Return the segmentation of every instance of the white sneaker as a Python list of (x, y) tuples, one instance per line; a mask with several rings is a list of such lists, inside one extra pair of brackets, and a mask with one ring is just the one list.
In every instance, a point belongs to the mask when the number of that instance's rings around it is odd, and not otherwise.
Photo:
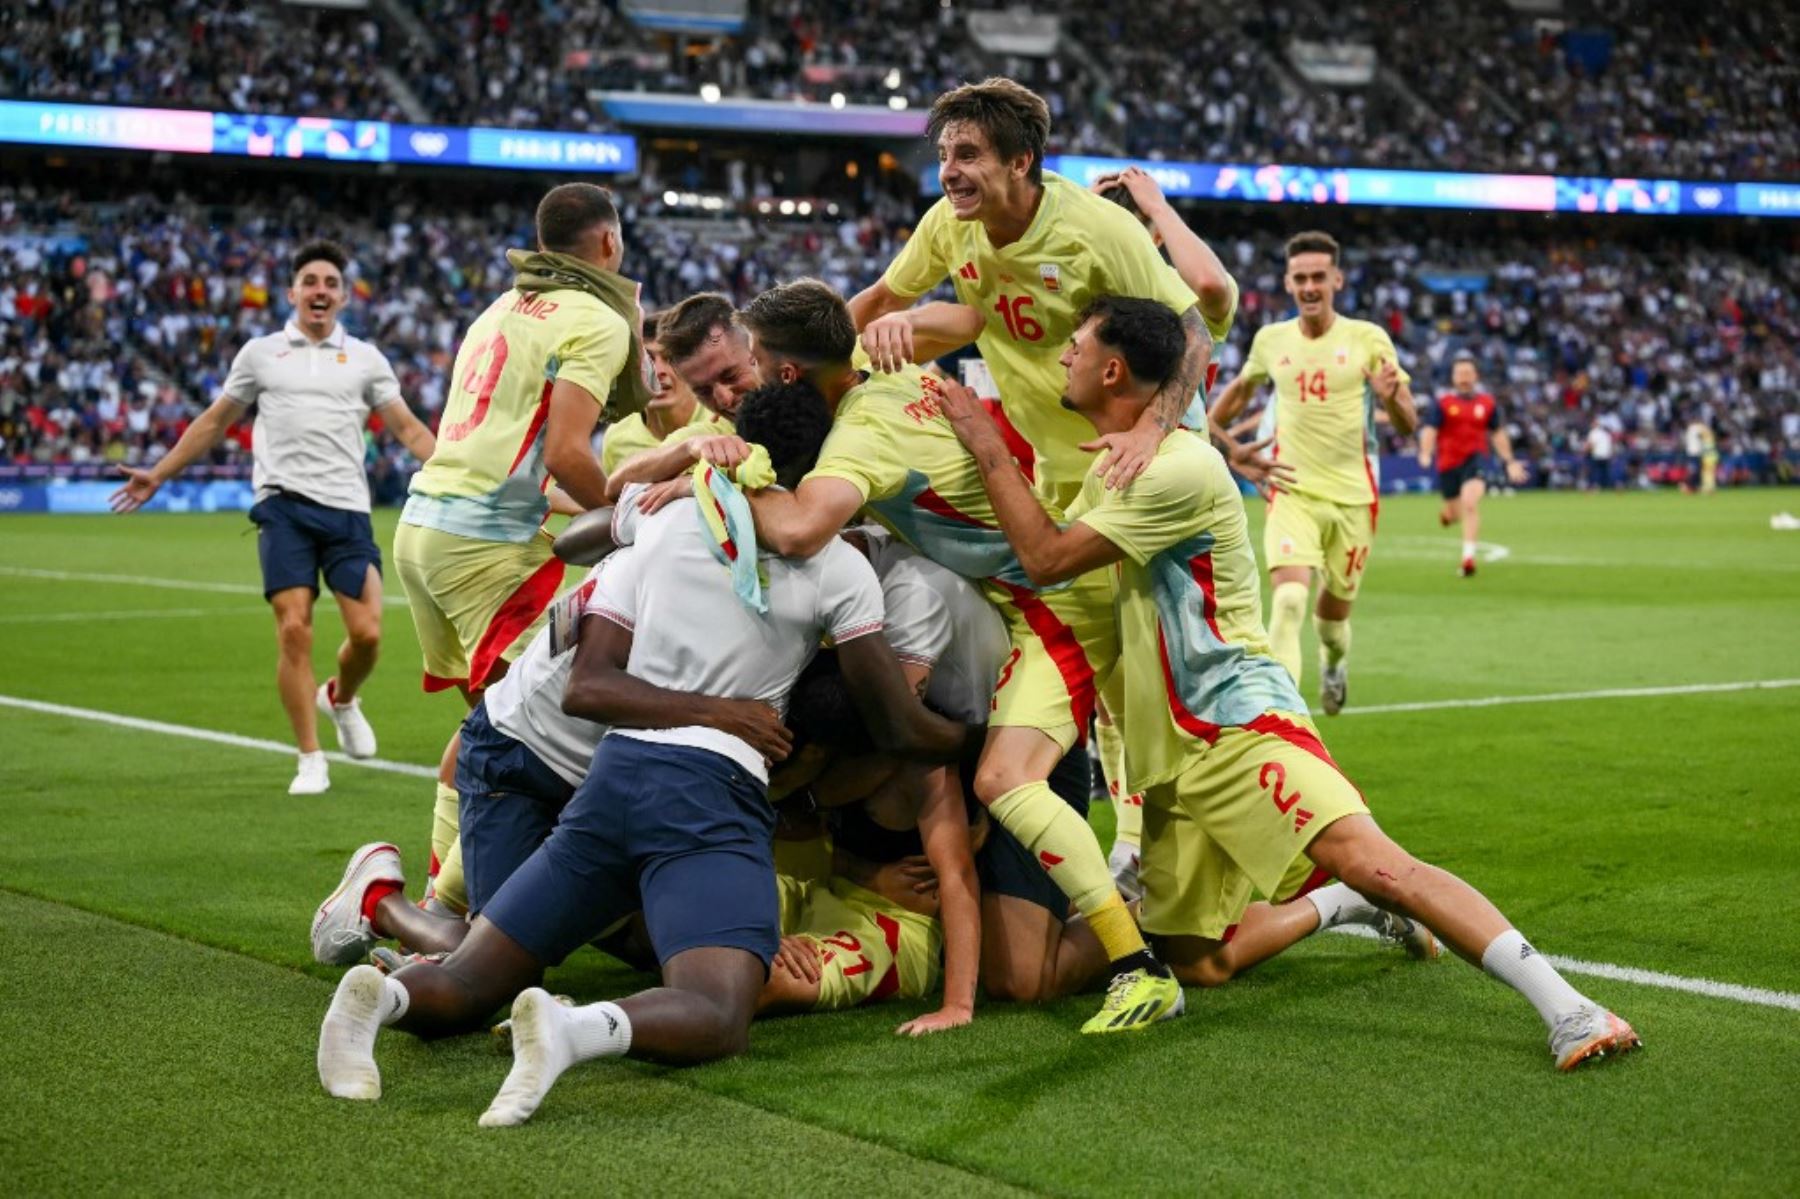
[(351, 857), (339, 885), (319, 907), (312, 922), (310, 937), (314, 959), (324, 965), (350, 965), (364, 958), (377, 938), (362, 910), (364, 897), (370, 885), (379, 881), (404, 885), (404, 879), (398, 849), (390, 843), (370, 843), (359, 848)]
[(1321, 701), (1324, 713), (1328, 715), (1336, 715), (1341, 711), (1347, 700), (1347, 664), (1341, 663), (1335, 668), (1321, 668), (1320, 685)]
[(327, 759), (322, 751), (299, 754), (296, 773), (287, 791), (291, 795), (314, 795), (326, 792), (330, 785)]
[(315, 694), (318, 711), (330, 719), (335, 729), (340, 747), (347, 756), (357, 759), (371, 758), (377, 753), (377, 740), (374, 731), (360, 710), (360, 699), (353, 699), (347, 704), (334, 703), (335, 679), (322, 683)]
[(1140, 876), (1141, 859), (1139, 847), (1123, 840), (1115, 840), (1109, 855), (1109, 866), (1115, 886), (1127, 904), (1135, 903), (1143, 898), (1143, 888)]
[(1641, 1047), (1641, 1040), (1629, 1024), (1608, 1010), (1592, 1005), (1583, 1005), (1559, 1020), (1550, 1035), (1550, 1047), (1555, 1056), (1558, 1070), (1569, 1071), (1584, 1063), (1622, 1054)]

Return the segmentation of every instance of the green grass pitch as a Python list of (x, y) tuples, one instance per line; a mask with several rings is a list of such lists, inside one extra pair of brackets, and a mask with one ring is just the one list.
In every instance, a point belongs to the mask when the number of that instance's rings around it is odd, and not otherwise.
[[(327, 797), (289, 799), (287, 757), (0, 705), (0, 1190), (9, 1195), (295, 1193), (416, 1186), (477, 1196), (530, 1192), (800, 1194), (1792, 1193), (1800, 1183), (1794, 1104), (1800, 1081), (1800, 1011), (1587, 976), (1571, 980), (1635, 1022), (1645, 1052), (1571, 1077), (1553, 1071), (1537, 1018), (1523, 1001), (1454, 959), (1422, 966), (1359, 938), (1321, 936), (1221, 990), (1190, 992), (1187, 1017), (1126, 1038), (1078, 1037), (1092, 997), (1035, 1009), (982, 1007), (973, 1028), (914, 1042), (890, 1034), (918, 1004), (765, 1023), (744, 1059), (684, 1072), (604, 1062), (568, 1074), (529, 1127), (487, 1132), (474, 1124), (508, 1065), (481, 1037), (431, 1044), (383, 1036), (384, 1100), (361, 1106), (329, 1100), (315, 1081), (314, 1039), (337, 973), (309, 962), (306, 922), (357, 844), (390, 837), (422, 865), (432, 789), (420, 779), (337, 764)], [(1475, 580), (1455, 578), (1457, 542), (1426, 497), (1388, 501), (1356, 618), (1350, 713), (1322, 725), (1328, 742), (1389, 830), (1417, 853), (1466, 875), (1551, 954), (1800, 994), (1800, 687), (1355, 713), (1358, 708), (1450, 700), (1800, 679), (1800, 535), (1768, 528), (1793, 493), (1739, 492), (1714, 497), (1527, 495), (1487, 503), (1489, 555)], [(281, 741), (288, 735), (273, 689), (274, 640), (241, 516), (0, 519), (0, 694)], [(387, 760), (432, 764), (460, 713), (456, 697), (420, 695), (418, 653), (404, 608), (395, 605), (366, 703)], [(551, 978), (553, 987), (594, 999), (638, 989), (644, 978), (585, 950)], [(320, 611), (317, 657), (322, 673), (341, 629), (328, 602)]]

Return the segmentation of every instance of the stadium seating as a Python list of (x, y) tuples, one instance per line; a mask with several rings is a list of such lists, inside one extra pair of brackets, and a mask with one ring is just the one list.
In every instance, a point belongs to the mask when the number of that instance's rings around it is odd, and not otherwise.
[[(1752, 5), (1636, 5), (1623, 0), (1569, 0), (1549, 13), (1523, 14), (1500, 0), (1432, 7), (1426, 20), (1411, 0), (1198, 8), (1187, 0), (1145, 0), (1123, 7), (1037, 0), (1031, 11), (1061, 23), (1049, 57), (982, 49), (966, 21), (995, 1), (895, 0), (855, 5), (817, 0), (751, 0), (748, 26), (738, 35), (687, 40), (641, 27), (610, 5), (498, 4), (488, 0), (399, 0), (352, 12), (262, 1), (248, 8), (198, 0), (134, 9), (127, 34), (122, 0), (68, 0), (16, 8), (0, 58), (0, 92), (44, 98), (533, 127), (602, 128), (608, 121), (589, 93), (609, 89), (690, 94), (710, 83), (727, 95), (921, 105), (963, 80), (1004, 72), (1038, 88), (1053, 107), (1056, 150), (1187, 159), (1611, 175), (1777, 178), (1800, 176), (1800, 134), (1790, 116), (1800, 84), (1800, 52), (1776, 31), (1777, 15)], [(1295, 44), (1338, 59), (1373, 57), (1366, 85), (1320, 83)]]
[[(326, 232), (352, 246), (354, 299), (345, 322), (391, 357), (408, 398), (435, 420), (461, 327), (507, 277), (501, 250), (529, 239), (530, 208), (514, 201), (446, 207), (415, 187), (386, 184), (323, 205), (250, 190), (225, 202), (124, 193), (104, 203), (77, 205), (67, 197), (0, 190), (0, 456), (13, 464), (153, 461), (217, 392), (237, 346), (284, 320), (285, 255), (305, 237)], [(1683, 244), (1667, 251), (1566, 237), (1502, 239), (1450, 225), (1422, 242), (1416, 222), (1402, 220), (1348, 235), (1346, 311), (1382, 321), (1392, 332), (1423, 393), (1447, 381), (1449, 362), (1462, 349), (1478, 355), (1486, 379), (1505, 400), (1520, 450), (1542, 460), (1571, 449), (1595, 418), (1606, 415), (1637, 453), (1669, 452), (1695, 412), (1715, 423), (1728, 450), (1762, 453), (1800, 444), (1800, 301), (1790, 280), (1755, 253)], [(666, 213), (657, 199), (625, 196), (631, 270), (644, 280), (652, 308), (710, 288), (744, 300), (775, 281), (811, 273), (849, 294), (876, 277), (899, 244), (901, 223), (868, 214), (823, 223), (704, 219)], [(1225, 378), (1234, 374), (1257, 327), (1290, 311), (1280, 285), (1280, 233), (1219, 218), (1225, 232), (1208, 231), (1244, 288), (1241, 316), (1220, 357)], [(404, 468), (398, 448), (377, 436), (370, 451), (384, 473)], [(247, 446), (231, 441), (217, 457), (222, 464), (247, 462)], [(352, 210), (379, 214), (360, 223), (340, 217)]]

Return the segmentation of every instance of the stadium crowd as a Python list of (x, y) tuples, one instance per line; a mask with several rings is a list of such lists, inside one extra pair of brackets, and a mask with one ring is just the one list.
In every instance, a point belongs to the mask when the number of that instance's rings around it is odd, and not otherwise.
[[(1570, 0), (1551, 22), (1498, 1), (1433, 7), (1426, 21), (1416, 0), (1370, 0), (1328, 7), (1307, 3), (1205, 13), (1180, 0), (1149, 0), (1123, 9), (1041, 0), (1031, 10), (1061, 19), (1059, 50), (1046, 58), (982, 51), (964, 23), (971, 10), (1000, 7), (991, 0), (752, 1), (744, 33), (716, 39), (679, 39), (644, 28), (610, 5), (498, 4), (491, 0), (413, 0), (356, 12), (187, 0), (135, 13), (127, 36), (121, 0), (34, 0), (7, 8), (0, 93), (55, 99), (400, 119), (404, 90), (437, 122), (598, 129), (607, 119), (588, 92), (605, 89), (690, 93), (710, 83), (727, 95), (921, 105), (949, 85), (997, 72), (1027, 81), (1052, 104), (1055, 150), (1168, 158), (1616, 175), (1791, 178), (1800, 172), (1800, 135), (1789, 115), (1800, 87), (1800, 50), (1779, 14), (1749, 6), (1640, 5), (1623, 0)], [(1310, 83), (1289, 57), (1295, 40), (1373, 48), (1377, 74), (1366, 87)]]
[[(286, 320), (284, 257), (306, 237), (327, 232), (355, 248), (348, 324), (390, 357), (409, 402), (435, 423), (459, 330), (507, 277), (504, 248), (528, 243), (531, 211), (502, 202), (451, 206), (390, 186), (387, 201), (331, 208), (380, 214), (357, 223), (326, 216), (313, 200), (248, 194), (229, 206), (134, 193), (94, 206), (24, 188), (0, 189), (0, 458), (11, 464), (153, 463), (219, 390), (237, 346)], [(1800, 446), (1800, 303), (1792, 279), (1751, 254), (1682, 242), (1662, 249), (1604, 240), (1498, 240), (1477, 230), (1422, 239), (1416, 226), (1400, 223), (1347, 237), (1345, 310), (1382, 322), (1425, 385), (1442, 389), (1456, 353), (1473, 352), (1503, 403), (1516, 445), (1545, 468), (1556, 455), (1576, 454), (1594, 422), (1606, 423), (1631, 458), (1670, 452), (1692, 419), (1712, 424), (1728, 454), (1768, 454), (1776, 471), (1787, 448)], [(847, 294), (873, 280), (898, 246), (905, 229), (873, 214), (822, 223), (674, 217), (653, 197), (625, 203), (629, 270), (644, 281), (646, 307), (663, 308), (698, 290), (721, 290), (741, 302), (783, 278), (814, 274)], [(1237, 326), (1219, 353), (1222, 378), (1232, 378), (1257, 327), (1287, 315), (1291, 304), (1281, 287), (1280, 232), (1233, 228), (1212, 238), (1244, 290)], [(400, 448), (378, 432), (368, 448), (379, 498), (396, 499), (409, 466)], [(248, 462), (247, 430), (217, 455), (221, 465)]]

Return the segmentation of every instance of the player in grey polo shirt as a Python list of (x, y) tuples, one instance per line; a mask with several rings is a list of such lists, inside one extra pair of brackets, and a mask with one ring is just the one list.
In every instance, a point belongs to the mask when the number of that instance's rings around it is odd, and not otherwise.
[[(382, 597), (380, 554), (369, 525), (370, 500), (364, 467), (364, 428), (373, 413), (420, 462), (432, 455), (436, 439), (407, 407), (388, 361), (371, 345), (348, 335), (336, 318), (346, 302), (345, 251), (330, 242), (314, 242), (296, 252), (287, 297), (294, 314), (282, 331), (252, 340), (240, 349), (219, 398), (193, 422), (163, 459), (149, 469), (121, 468), (130, 480), (111, 497), (115, 512), (132, 512), (149, 501), (163, 484), (212, 450), (250, 406), (258, 408), (253, 431), (255, 503), (249, 516), (257, 527), (265, 595), (275, 615), (280, 653), (276, 682), (301, 754), (289, 794), (317, 794), (329, 788), (328, 768), (317, 737), (317, 711), (331, 717), (342, 749), (353, 758), (374, 756), (375, 735), (355, 695), (375, 664), (379, 646)], [(316, 688), (312, 660), (312, 616), (321, 573), (337, 600), (348, 635), (337, 653), (337, 674)]]

